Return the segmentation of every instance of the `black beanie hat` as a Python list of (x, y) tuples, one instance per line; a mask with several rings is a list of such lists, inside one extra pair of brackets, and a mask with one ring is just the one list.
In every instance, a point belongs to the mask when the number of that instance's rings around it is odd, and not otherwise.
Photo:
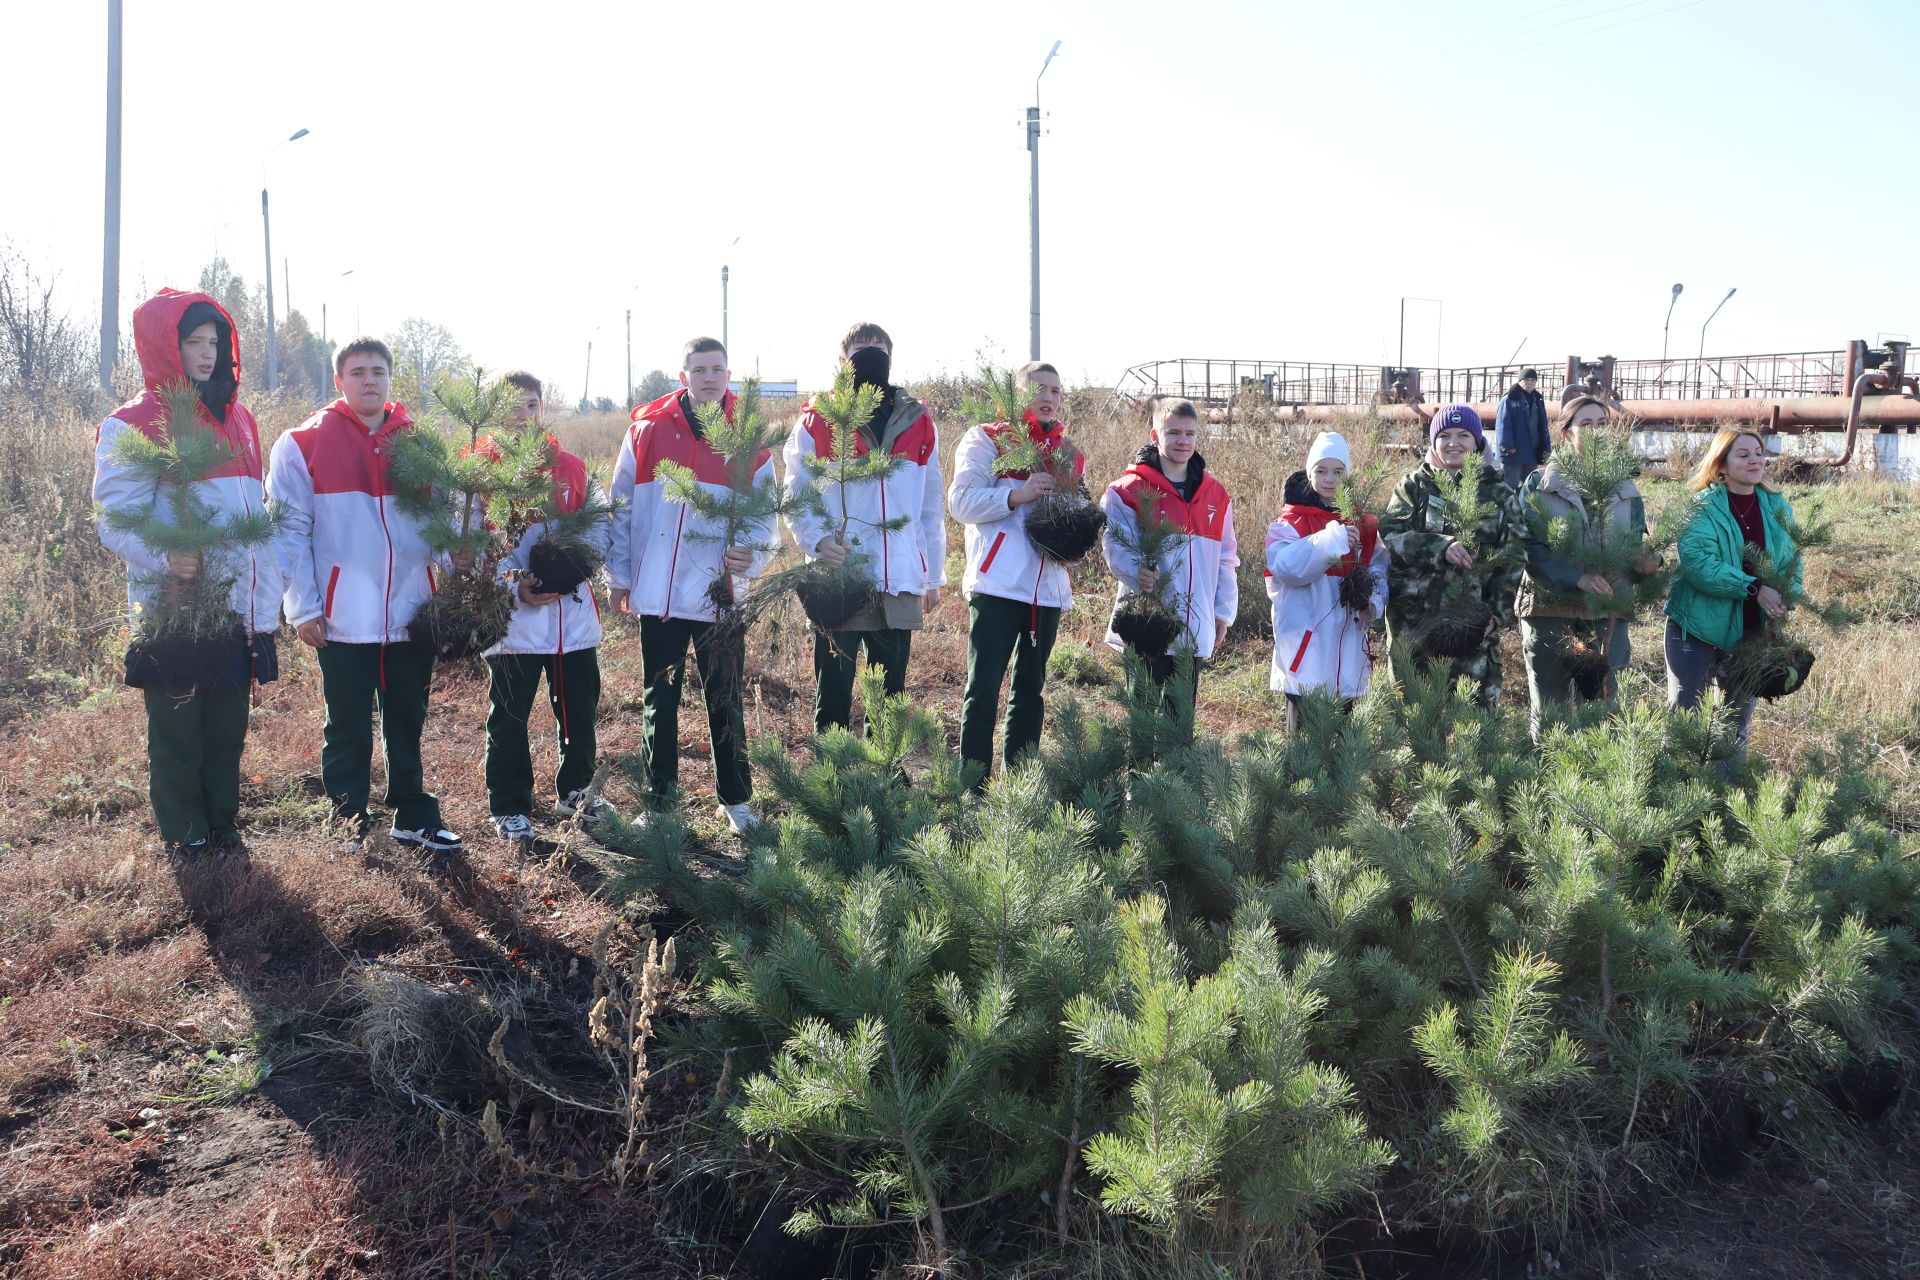
[(192, 303), (183, 313), (176, 327), (181, 342), (202, 324), (213, 323), (216, 328), (218, 351), (214, 370), (209, 380), (194, 383), (201, 399), (216, 422), (224, 421), (226, 411), (237, 391), (237, 380), (235, 375), (231, 324), (219, 308), (205, 300)]

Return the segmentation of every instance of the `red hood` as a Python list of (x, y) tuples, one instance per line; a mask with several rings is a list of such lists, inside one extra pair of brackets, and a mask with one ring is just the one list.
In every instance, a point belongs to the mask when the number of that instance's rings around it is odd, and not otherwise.
[[(630, 413), (632, 422), (673, 420), (691, 429), (694, 424), (686, 421), (680, 403), (683, 388), (636, 408)], [(738, 396), (730, 389), (723, 394), (722, 404), (724, 414), (730, 423), (733, 419)]]
[(201, 301), (212, 305), (226, 321), (229, 328), (233, 374), (237, 381), (242, 367), (238, 331), (230, 314), (210, 295), (197, 291), (189, 292), (166, 288), (133, 311), (133, 328), (136, 350), (147, 390), (156, 391), (165, 384), (182, 380), (185, 376), (180, 361), (178, 323), (189, 307)]
[[(366, 428), (342, 396), (321, 411), (320, 421), (323, 426), (328, 419), (338, 419), (355, 430), (365, 434)], [(387, 435), (399, 430), (411, 428), (414, 424), (404, 403), (388, 402), (385, 406), (388, 416), (385, 422), (373, 435), (378, 436)]]

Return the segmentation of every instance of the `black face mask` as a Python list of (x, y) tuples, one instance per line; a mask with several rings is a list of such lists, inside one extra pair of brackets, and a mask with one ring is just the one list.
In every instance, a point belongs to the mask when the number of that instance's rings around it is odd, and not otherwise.
[(889, 352), (879, 347), (867, 347), (855, 351), (846, 358), (852, 368), (856, 387), (874, 386), (883, 390), (888, 386), (891, 358)]

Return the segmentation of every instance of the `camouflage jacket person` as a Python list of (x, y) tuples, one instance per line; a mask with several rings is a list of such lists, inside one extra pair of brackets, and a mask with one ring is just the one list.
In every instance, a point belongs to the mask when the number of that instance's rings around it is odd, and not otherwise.
[[(1380, 535), (1393, 560), (1386, 617), (1390, 638), (1416, 633), (1423, 621), (1444, 603), (1449, 581), (1466, 572), (1446, 562), (1447, 547), (1457, 539), (1469, 543), (1478, 559), (1507, 546), (1523, 547), (1527, 526), (1517, 495), (1495, 468), (1484, 468), (1481, 493), (1491, 509), (1467, 538), (1458, 538), (1461, 532), (1436, 483), (1434, 462), (1429, 460), (1398, 482), (1379, 520)], [(1486, 575), (1480, 586), (1480, 595), (1502, 627), (1515, 624), (1514, 601), (1525, 560), (1516, 553), (1505, 566)], [(1459, 670), (1482, 684), (1489, 701), (1499, 694), (1498, 631), (1473, 657), (1457, 660)], [(1415, 644), (1415, 658), (1424, 658)]]

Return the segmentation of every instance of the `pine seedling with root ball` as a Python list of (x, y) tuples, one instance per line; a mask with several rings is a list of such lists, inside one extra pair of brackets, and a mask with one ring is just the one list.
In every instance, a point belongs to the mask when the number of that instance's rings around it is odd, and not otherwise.
[(514, 601), (500, 573), (500, 563), (551, 497), (551, 477), (543, 468), (552, 459), (544, 428), (512, 421), (518, 392), (508, 384), (488, 381), (481, 369), (470, 374), (447, 379), (433, 389), (434, 399), (468, 435), (465, 444), (429, 426), (396, 433), (390, 448), (389, 477), (400, 511), (422, 520), (422, 537), (434, 552), (468, 560), (445, 577), (408, 626), (413, 642), (443, 659), (481, 652), (506, 636)]
[(1006, 428), (994, 436), (996, 455), (992, 468), (996, 475), (1021, 478), (1044, 473), (1055, 481), (1052, 491), (1026, 506), (1023, 526), (1032, 544), (1051, 562), (1065, 566), (1082, 560), (1098, 543), (1107, 523), (1106, 514), (1090, 497), (1080, 476), (1081, 450), (1063, 438), (1054, 448), (1032, 440), (1026, 428), (1026, 415), (1035, 397), (1035, 388), (1022, 382), (1017, 372), (983, 365), (979, 373), (983, 395), (968, 394), (963, 410), (976, 422)]
[[(1817, 657), (1811, 648), (1788, 629), (1787, 620), (1768, 620), (1758, 635), (1744, 636), (1730, 654), (1722, 673), (1729, 687), (1740, 694), (1775, 700), (1802, 687)], [(1776, 566), (1771, 547), (1746, 556), (1746, 571), (1777, 592), (1788, 609), (1810, 613), (1833, 631), (1844, 628), (1859, 620), (1856, 612), (1836, 602), (1812, 600), (1803, 587), (1805, 551), (1833, 544), (1833, 522), (1821, 516), (1818, 506), (1810, 503), (1804, 518), (1783, 514), (1780, 525), (1792, 551), (1784, 564)]]
[[(878, 413), (884, 396), (877, 386), (856, 386), (851, 365), (842, 366), (831, 389), (814, 397), (811, 408), (832, 427), (830, 453), (804, 456), (803, 465), (815, 487), (800, 498), (800, 509), (835, 526), (835, 534), (850, 548), (847, 557), (837, 569), (816, 561), (791, 572), (791, 584), (813, 624), (828, 631), (841, 625), (872, 603), (878, 591), (869, 556), (862, 548), (862, 536), (851, 527), (860, 524), (867, 533), (881, 535), (908, 526), (906, 516), (872, 522), (851, 516), (846, 501), (849, 488), (885, 482), (907, 460), (879, 449), (866, 450), (860, 435)], [(821, 495), (829, 486), (838, 493), (840, 511), (836, 517)], [(779, 583), (766, 584), (770, 593), (789, 584), (785, 575)]]
[(1182, 608), (1164, 566), (1169, 556), (1188, 542), (1189, 534), (1159, 510), (1164, 495), (1158, 490), (1143, 486), (1139, 489), (1135, 528), (1131, 532), (1115, 526), (1113, 537), (1137, 563), (1140, 571), (1156, 574), (1152, 590), (1129, 592), (1117, 605), (1111, 621), (1113, 632), (1143, 658), (1162, 657), (1183, 633)]
[[(138, 607), (136, 634), (165, 669), (198, 673), (204, 662), (196, 662), (194, 650), (203, 642), (242, 635), (242, 622), (230, 605), (239, 570), (226, 562), (228, 554), (267, 543), (273, 536), (276, 521), (269, 510), (221, 519), (192, 489), (235, 460), (231, 446), (200, 419), (200, 399), (193, 385), (183, 379), (159, 390), (165, 412), (158, 440), (132, 428), (122, 432), (111, 447), (113, 462), (157, 486), (155, 502), (146, 510), (104, 510), (101, 515), (109, 527), (132, 536), (159, 556), (197, 556), (201, 567), (191, 580), (166, 573), (137, 580), (152, 591), (152, 605)], [(210, 660), (210, 648), (198, 656)]]
[[(717, 544), (724, 550), (734, 548), (761, 550), (770, 542), (775, 521), (793, 508), (791, 502), (771, 474), (756, 483), (756, 476), (778, 444), (777, 432), (761, 409), (759, 380), (747, 379), (742, 386), (730, 421), (721, 403), (702, 405), (696, 411), (704, 441), (724, 459), (725, 491), (717, 495), (701, 483), (689, 468), (668, 459), (657, 464), (668, 498), (687, 506), (702, 523), (719, 531), (688, 531), (687, 541)], [(745, 620), (732, 576), (722, 565), (706, 593), (714, 608), (716, 624), (735, 631)]]
[[(1384, 473), (1377, 469), (1349, 469), (1336, 492), (1333, 504), (1342, 522), (1364, 529), (1369, 526), (1374, 529), (1377, 543), (1377, 520), (1378, 492)], [(1342, 577), (1337, 590), (1338, 604), (1359, 614), (1372, 607), (1373, 595), (1378, 583), (1378, 571), (1362, 560), (1358, 553), (1350, 553), (1344, 562), (1351, 566)]]
[(1471, 459), (1456, 473), (1437, 466), (1432, 471), (1438, 499), (1451, 515), (1455, 538), (1475, 557), (1471, 569), (1450, 568), (1444, 577), (1440, 601), (1421, 621), (1414, 637), (1415, 647), (1437, 657), (1462, 658), (1473, 655), (1485, 641), (1488, 623), (1496, 619), (1496, 611), (1484, 596), (1498, 575), (1511, 574), (1521, 562), (1524, 550), (1512, 536), (1495, 544), (1487, 535), (1507, 518), (1498, 501), (1487, 494), (1486, 479), (1498, 477), (1476, 459)]
[[(587, 492), (580, 506), (572, 512), (554, 512), (546, 508), (534, 508), (525, 514), (542, 526), (542, 533), (529, 550), (527, 574), (539, 592), (564, 595), (575, 593), (580, 584), (593, 578), (605, 564), (603, 544), (595, 535), (603, 522), (619, 515), (623, 504), (607, 496), (608, 487), (602, 475), (589, 469)], [(549, 469), (553, 465), (557, 444), (549, 438), (542, 438)]]

